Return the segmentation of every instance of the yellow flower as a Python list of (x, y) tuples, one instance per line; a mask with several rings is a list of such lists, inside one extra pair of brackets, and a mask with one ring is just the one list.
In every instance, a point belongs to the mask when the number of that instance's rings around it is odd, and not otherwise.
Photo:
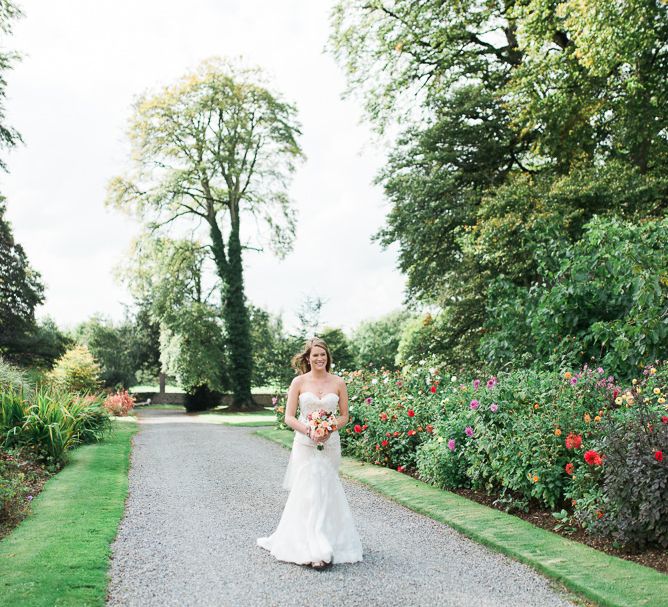
[(442, 436), (439, 436), (437, 440), (438, 440), (439, 443), (443, 442), (443, 440), (444, 440)]
[(566, 379), (570, 379), (572, 376), (572, 374), (568, 371), (564, 373), (564, 378)]
[(615, 400), (615, 402), (617, 405), (621, 405), (622, 403), (622, 398), (618, 396)]
[(657, 372), (655, 368), (651, 367), (649, 372), (653, 375), (654, 374)]
[(636, 385), (638, 381), (635, 377), (632, 381), (632, 384), (635, 385)]
[(665, 399), (664, 397), (660, 397), (658, 400), (659, 403), (661, 404), (665, 403)]
[(640, 387), (639, 386), (636, 390), (638, 394), (642, 393), (642, 388)]
[(556, 428), (554, 432), (555, 436), (560, 437), (562, 433), (561, 429), (557, 428)]
[(602, 418), (600, 417), (602, 416), (598, 415), (594, 417), (595, 422), (600, 422)]
[(661, 394), (661, 391), (658, 387), (653, 389), (654, 394)]
[(589, 413), (585, 413), (583, 417), (585, 423), (590, 423), (591, 421), (591, 417)]

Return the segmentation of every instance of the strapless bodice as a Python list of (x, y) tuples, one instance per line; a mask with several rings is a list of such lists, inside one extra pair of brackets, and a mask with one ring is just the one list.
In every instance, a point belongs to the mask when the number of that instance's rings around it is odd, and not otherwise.
[(298, 399), (299, 401), (300, 418), (304, 419), (308, 413), (319, 409), (323, 409), (330, 412), (336, 412), (338, 407), (339, 397), (336, 393), (326, 393), (322, 398), (318, 398), (314, 393), (306, 391), (300, 394)]

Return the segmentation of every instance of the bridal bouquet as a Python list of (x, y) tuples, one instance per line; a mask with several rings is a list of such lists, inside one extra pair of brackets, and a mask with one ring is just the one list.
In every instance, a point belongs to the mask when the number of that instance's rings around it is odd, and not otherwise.
[[(323, 409), (316, 410), (307, 414), (307, 422), (310, 428), (310, 437), (323, 437), (337, 429), (336, 421), (336, 417), (333, 412), (329, 412)], [(324, 446), (321, 442), (317, 446), (317, 450), (323, 450)]]

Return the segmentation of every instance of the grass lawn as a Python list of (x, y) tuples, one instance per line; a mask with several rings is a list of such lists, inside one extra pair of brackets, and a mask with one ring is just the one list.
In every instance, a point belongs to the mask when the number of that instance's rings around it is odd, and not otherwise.
[[(381, 494), (417, 512), (450, 526), (476, 541), (526, 564), (597, 604), (608, 607), (668, 607), (668, 576), (648, 567), (609, 555), (533, 525), (519, 518), (477, 503), (455, 494), (435, 487), (394, 470), (361, 462), (344, 456), (341, 466), (341, 474), (366, 484)], [(290, 448), (293, 440), (293, 433), (288, 430), (264, 429), (256, 432), (261, 436)]]
[(207, 420), (213, 423), (219, 423), (224, 425), (243, 426), (270, 426), (276, 424), (276, 416), (272, 408), (266, 408), (262, 411), (255, 411), (247, 413), (243, 412), (228, 412), (224, 409), (209, 411), (197, 414), (198, 416)]
[(67, 606), (101, 606), (105, 604), (110, 547), (116, 535), (124, 510), (128, 487), (128, 473), (131, 438), (138, 428), (136, 421), (130, 418), (114, 421), (113, 432), (102, 442), (78, 447), (70, 453), (70, 462), (56, 475), (47, 482), (42, 491), (33, 501), (31, 514), (8, 536), (0, 542), (0, 607)]

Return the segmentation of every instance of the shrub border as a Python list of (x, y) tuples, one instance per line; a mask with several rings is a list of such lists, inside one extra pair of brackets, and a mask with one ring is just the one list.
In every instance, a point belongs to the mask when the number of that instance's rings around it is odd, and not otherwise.
[(113, 425), (113, 431), (100, 442), (77, 447), (69, 453), (70, 461), (60, 472), (47, 481), (39, 495), (33, 501), (32, 514), (0, 542), (0, 606), (16, 606), (29, 607), (59, 604), (74, 606), (105, 605), (111, 544), (114, 540), (125, 509), (125, 502), (128, 492), (128, 475), (132, 438), (139, 428), (139, 424), (130, 418), (119, 418)]
[[(470, 538), (529, 566), (586, 598), (606, 607), (668, 607), (668, 576), (648, 567), (610, 555), (530, 524), (522, 519), (483, 505), (453, 493), (438, 488), (391, 469), (362, 462), (349, 457), (342, 457), (340, 471), (343, 475), (363, 483), (383, 495), (414, 511), (450, 526)], [(292, 430), (263, 429), (254, 433), (290, 449), (292, 443)]]

